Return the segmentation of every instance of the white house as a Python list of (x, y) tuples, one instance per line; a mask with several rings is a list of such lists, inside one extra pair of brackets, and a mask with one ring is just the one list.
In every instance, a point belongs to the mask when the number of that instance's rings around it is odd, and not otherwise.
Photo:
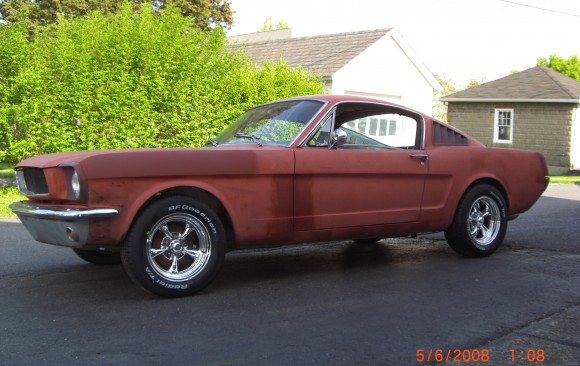
[(290, 66), (299, 66), (322, 77), (326, 84), (326, 90), (333, 94), (346, 94), (367, 96), (399, 103), (427, 114), (432, 114), (433, 93), (443, 89), (431, 72), (418, 57), (395, 28), (295, 38), (291, 38), (291, 29), (287, 29), (229, 37), (232, 49), (244, 49), (257, 65), (261, 65), (265, 60), (278, 61), (282, 56)]

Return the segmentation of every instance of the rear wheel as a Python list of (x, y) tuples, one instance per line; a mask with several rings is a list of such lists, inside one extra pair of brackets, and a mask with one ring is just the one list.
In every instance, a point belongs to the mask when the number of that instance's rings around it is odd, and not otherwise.
[(123, 246), (121, 253), (124, 266), (130, 277), (143, 288), (157, 295), (169, 297), (192, 295), (208, 285), (216, 275), (224, 259), (226, 246), (224, 229), (217, 215), (203, 203), (189, 197), (176, 196), (162, 199), (154, 203), (143, 211), (132, 227)]
[(500, 192), (494, 187), (488, 184), (480, 184), (472, 188), (465, 194), (460, 203), (456, 212), (452, 225), (444, 232), (447, 241), (451, 247), (453, 249), (460, 254), (469, 257), (482, 257), (492, 254), (502, 243), (506, 233), (507, 227), (507, 211), (505, 201)]

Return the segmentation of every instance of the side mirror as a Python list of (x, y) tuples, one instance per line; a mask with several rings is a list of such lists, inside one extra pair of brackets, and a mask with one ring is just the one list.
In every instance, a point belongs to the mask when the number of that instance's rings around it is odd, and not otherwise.
[(347, 143), (347, 133), (343, 130), (339, 128), (332, 133), (332, 142), (331, 147), (334, 147), (343, 145)]

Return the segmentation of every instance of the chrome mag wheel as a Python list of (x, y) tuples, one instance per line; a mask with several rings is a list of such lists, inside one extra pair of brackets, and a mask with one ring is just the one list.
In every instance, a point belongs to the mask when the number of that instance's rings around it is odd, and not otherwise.
[(468, 226), (469, 234), (473, 241), (482, 246), (486, 246), (492, 243), (499, 233), (501, 225), (501, 216), (500, 209), (496, 201), (490, 197), (484, 196), (477, 199), (472, 205), (469, 211)]
[(152, 267), (160, 276), (173, 281), (184, 281), (196, 276), (205, 268), (211, 255), (211, 239), (208, 231), (198, 219), (190, 215), (178, 213), (169, 215), (158, 221), (152, 228), (147, 237), (146, 251), (148, 256), (147, 258)]

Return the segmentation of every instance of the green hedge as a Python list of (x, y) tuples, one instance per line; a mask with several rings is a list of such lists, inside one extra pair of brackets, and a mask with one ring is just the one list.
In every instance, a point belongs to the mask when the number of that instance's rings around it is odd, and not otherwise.
[(159, 15), (147, 6), (136, 12), (128, 4), (119, 13), (107, 16), (95, 12), (83, 18), (60, 19), (57, 25), (44, 28), (32, 37), (22, 23), (0, 24), (0, 160), (15, 162), (29, 156), (60, 151), (113, 148), (198, 146), (217, 134), (236, 117), (251, 106), (281, 97), (322, 92), (323, 85), (320, 79), (300, 69), (290, 69), (283, 60), (257, 68), (241, 53), (227, 51), (225, 34), (221, 28), (203, 32), (191, 27), (192, 22), (173, 9), (168, 9)]

